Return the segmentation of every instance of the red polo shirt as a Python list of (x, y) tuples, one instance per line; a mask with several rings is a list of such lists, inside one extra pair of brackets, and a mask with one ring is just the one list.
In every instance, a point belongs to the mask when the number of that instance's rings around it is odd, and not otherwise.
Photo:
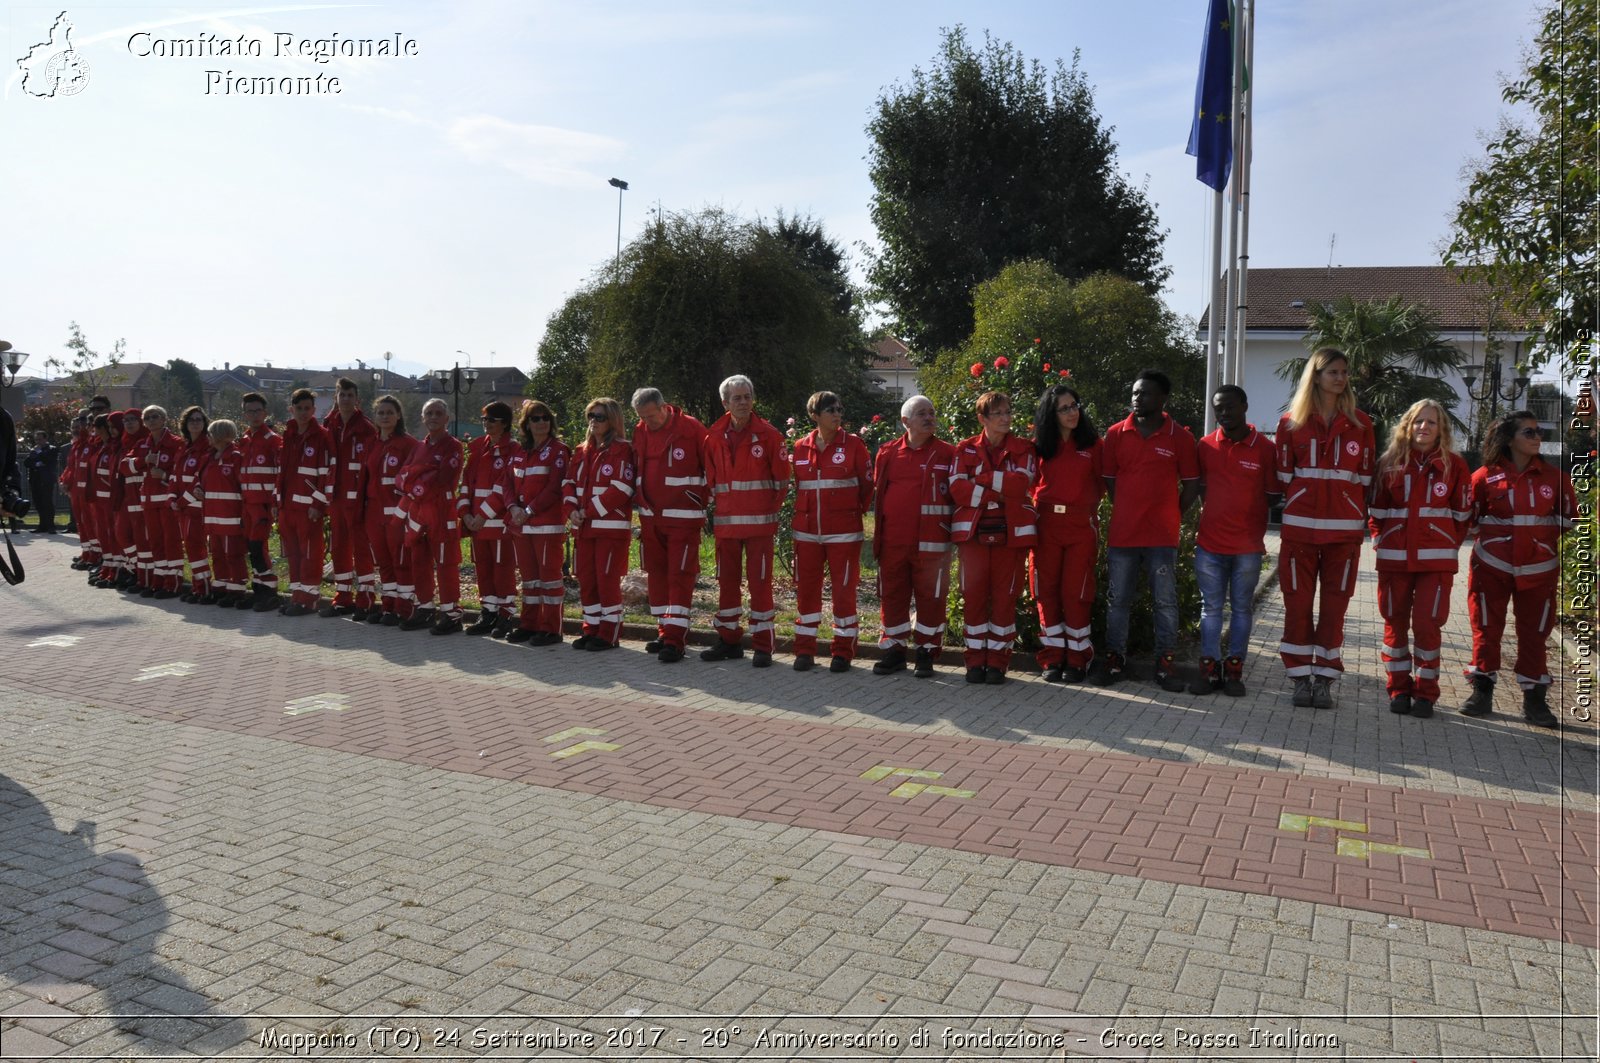
[(1250, 424), (1246, 438), (1238, 443), (1228, 439), (1220, 428), (1198, 442), (1198, 460), (1205, 491), (1198, 529), (1198, 545), (1209, 552), (1221, 555), (1263, 553), (1268, 514), (1267, 495), (1279, 493), (1275, 444)]
[(1108, 543), (1111, 548), (1177, 547), (1180, 536), (1179, 486), (1181, 480), (1193, 480), (1199, 476), (1195, 439), (1190, 431), (1163, 412), (1163, 424), (1147, 438), (1141, 435), (1132, 416), (1108, 429), (1103, 446), (1103, 474), (1116, 481)]

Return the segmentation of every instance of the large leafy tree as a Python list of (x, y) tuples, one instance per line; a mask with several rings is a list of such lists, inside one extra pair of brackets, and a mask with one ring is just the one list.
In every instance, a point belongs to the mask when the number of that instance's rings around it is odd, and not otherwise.
[(1534, 365), (1569, 349), (1595, 327), (1600, 314), (1596, 280), (1600, 267), (1597, 239), (1597, 204), (1600, 200), (1600, 166), (1596, 165), (1600, 136), (1600, 82), (1595, 73), (1600, 57), (1600, 8), (1596, 0), (1557, 0), (1543, 11), (1538, 34), (1518, 75), (1503, 80), (1502, 98), (1523, 113), (1505, 119), (1486, 145), (1485, 157), (1467, 167), (1467, 188), (1456, 209), (1445, 260), (1489, 281), (1506, 295), (1509, 308), (1542, 326), (1545, 342), (1534, 350)]
[[(1462, 352), (1440, 339), (1436, 312), (1400, 297), (1359, 301), (1346, 294), (1331, 303), (1311, 307), (1309, 330), (1304, 342), (1311, 351), (1328, 345), (1344, 351), (1349, 361), (1350, 381), (1358, 406), (1374, 419), (1380, 444), (1387, 442), (1385, 433), (1416, 400), (1433, 399), (1446, 409), (1458, 429), (1466, 426), (1453, 412), (1459, 400), (1454, 388), (1442, 378), (1460, 368)], [(1285, 380), (1298, 381), (1307, 359), (1295, 358), (1280, 363), (1276, 375)]]
[(973, 329), (972, 290), (1011, 262), (1037, 258), (1071, 281), (1102, 271), (1120, 274), (1155, 292), (1170, 272), (1161, 265), (1163, 235), (1147, 196), (1118, 173), (1111, 130), (1101, 126), (1090, 87), (1075, 58), (1070, 68), (1059, 61), (1052, 73), (1011, 46), (986, 36), (982, 49), (974, 50), (960, 26), (947, 31), (931, 68), (914, 70), (909, 83), (884, 90), (868, 125), (870, 176), (875, 188), (871, 212), (882, 247), (867, 274), (876, 294), (894, 311), (896, 330), (922, 358), (966, 342)]
[(865, 376), (869, 355), (861, 330), (858, 297), (849, 283), (844, 253), (815, 220), (780, 216), (776, 223), (743, 220), (715, 208), (695, 213), (668, 215), (623, 249), (620, 259), (571, 297), (550, 320), (528, 392), (558, 406), (564, 424), (575, 430), (577, 414), (589, 397), (608, 394), (626, 403), (636, 386), (659, 386), (669, 401), (706, 420), (722, 414), (717, 387), (729, 374), (744, 373), (755, 381), (759, 407), (770, 417), (803, 416), (804, 400), (814, 389), (839, 390), (853, 414), (869, 415), (871, 398)]

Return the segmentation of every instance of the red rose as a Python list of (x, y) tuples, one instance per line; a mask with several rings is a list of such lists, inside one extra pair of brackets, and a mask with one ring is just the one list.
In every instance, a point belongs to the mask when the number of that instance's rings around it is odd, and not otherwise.
[(1044, 372), (1049, 372), (1051, 369), (1051, 363), (1045, 362), (1042, 367)]
[(970, 372), (973, 377), (976, 378), (981, 376), (985, 368), (983, 362), (975, 362), (970, 368)]
[(1064, 378), (1069, 378), (1071, 375), (1070, 370), (1066, 369), (1059, 370), (1059, 377)]
[(872, 418), (872, 423), (880, 423), (883, 419), (881, 414), (874, 414)]
[(1010, 361), (1004, 356), (1000, 356), (995, 359), (994, 364), (995, 368), (1000, 369), (1004, 369), (1008, 367)]
[(1034, 344), (1039, 344), (1042, 342), (1040, 338), (1037, 337), (1033, 339)]

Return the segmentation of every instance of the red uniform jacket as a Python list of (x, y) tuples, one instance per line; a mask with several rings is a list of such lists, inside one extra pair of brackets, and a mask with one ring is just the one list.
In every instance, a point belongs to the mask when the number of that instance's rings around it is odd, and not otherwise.
[(366, 457), (377, 441), (377, 430), (368, 417), (358, 408), (347, 422), (335, 407), (322, 422), (332, 441), (334, 457), (332, 508), (359, 514), (362, 510), (364, 500), (361, 481)]
[(1039, 523), (1041, 543), (1063, 546), (1087, 540), (1097, 542), (1099, 531), (1099, 504), (1106, 491), (1103, 470), (1103, 443), (1097, 438), (1088, 449), (1080, 449), (1069, 435), (1064, 435), (1053, 457), (1048, 460), (1039, 459), (1037, 482), (1034, 491), (1034, 501)]
[(408, 531), (414, 535), (426, 529), (433, 535), (453, 534), (457, 528), (455, 505), (462, 472), (463, 448), (461, 442), (442, 431), (437, 438), (431, 435), (416, 442), (396, 477), (396, 486), (402, 494), (401, 511), (408, 521)]
[[(484, 523), (478, 531), (471, 534), (478, 539), (502, 539), (506, 533), (505, 513), (509, 502), (507, 483), (513, 451), (517, 449), (510, 435), (504, 433), (496, 445), (487, 434), (473, 439), (466, 446), (466, 465), (461, 484), (461, 492), (458, 501), (458, 520), (470, 515), (484, 518)], [(463, 534), (468, 534), (463, 523)]]
[(795, 443), (792, 460), (796, 491), (792, 531), (794, 541), (826, 544), (861, 541), (864, 537), (862, 517), (872, 506), (874, 491), (871, 464), (866, 446), (858, 436), (840, 430), (826, 447), (821, 443), (819, 432), (814, 430)]
[(1370, 419), (1358, 410), (1353, 421), (1338, 412), (1329, 424), (1314, 414), (1308, 423), (1294, 428), (1287, 417), (1281, 420), (1275, 433), (1280, 481), (1286, 495), (1281, 528), (1282, 541), (1315, 544), (1359, 542), (1367, 528), (1366, 498), (1371, 484), (1375, 458), (1374, 434)]
[(223, 537), (241, 534), (244, 497), (241, 480), (247, 455), (234, 441), (219, 452), (213, 451), (212, 457), (200, 468), (198, 484), (203, 496), (200, 503), (206, 534)]
[[(90, 486), (91, 496), (96, 504), (110, 506), (114, 509), (121, 505), (122, 482), (119, 473), (120, 446), (117, 438), (102, 442), (97, 441), (93, 452), (90, 473)], [(109, 531), (106, 536), (109, 546)]]
[(186, 445), (179, 466), (175, 488), (177, 508), (190, 510), (196, 516), (200, 515), (202, 509), (201, 500), (192, 493), (200, 484), (201, 474), (215, 452), (214, 448), (210, 446), (208, 437), (202, 433), (199, 439)]
[(718, 539), (745, 539), (769, 537), (776, 534), (782, 505), (789, 486), (791, 468), (783, 434), (758, 415), (752, 414), (744, 432), (734, 430), (732, 416), (728, 413), (709, 428), (710, 475), (716, 506), (714, 533)]
[(992, 458), (983, 434), (979, 433), (957, 445), (956, 470), (951, 479), (950, 492), (956, 508), (950, 536), (954, 542), (971, 541), (977, 536), (986, 514), (999, 510), (1007, 532), (1005, 545), (1015, 547), (1033, 546), (1037, 540), (1037, 518), (1032, 503), (1037, 457), (1032, 443), (1009, 433), (1001, 443), (999, 461)]
[(508, 504), (518, 506), (526, 512), (526, 519), (521, 526), (508, 526), (512, 531), (532, 535), (564, 535), (566, 515), (563, 511), (563, 488), (572, 455), (569, 446), (552, 436), (535, 450), (513, 445), (507, 480)]
[(1478, 562), (1513, 577), (1519, 590), (1553, 582), (1558, 577), (1560, 562), (1557, 543), (1561, 535), (1572, 526), (1578, 508), (1570, 479), (1557, 468), (1535, 456), (1520, 474), (1509, 459), (1477, 469), (1472, 478), (1472, 512), (1478, 536), (1472, 555)]
[[(943, 553), (950, 549), (950, 530), (954, 509), (949, 490), (950, 479), (955, 467), (956, 447), (938, 438), (929, 438), (920, 449), (910, 447), (907, 435), (880, 446), (874, 461), (874, 509), (875, 517), (874, 556), (881, 556), (883, 546), (892, 538), (898, 543), (914, 538), (920, 551)], [(914, 474), (921, 483), (915, 497), (897, 492), (891, 497), (890, 485)]]
[[(165, 429), (158, 438), (152, 433), (145, 431), (133, 450), (132, 459), (145, 474), (141, 477), (140, 492), (142, 503), (147, 511), (159, 507), (173, 510), (177, 494), (177, 476), (186, 444), (182, 437)], [(150, 464), (150, 456), (154, 456), (154, 465)]]
[(641, 517), (669, 526), (694, 527), (703, 525), (707, 496), (707, 430), (700, 421), (668, 404), (668, 419), (659, 431), (651, 431), (641, 422), (635, 426), (632, 443), (636, 466), (636, 507)]
[(247, 430), (238, 445), (243, 453), (245, 462), (240, 477), (241, 489), (247, 504), (263, 508), (278, 505), (282, 457), (282, 436), (267, 425), (259, 429)]
[(397, 484), (398, 474), (415, 449), (418, 440), (404, 432), (396, 432), (385, 441), (375, 437), (364, 456), (362, 478), (363, 512), (370, 513), (374, 507), (386, 517), (397, 520), (403, 517), (400, 507), (400, 494)]
[(325, 512), (329, 507), (334, 491), (333, 465), (335, 460), (332, 436), (319, 424), (313, 420), (302, 434), (296, 421), (291, 421), (286, 425), (282, 439), (281, 468), (278, 487), (280, 504), (283, 508), (319, 508)]
[(629, 443), (619, 439), (602, 448), (595, 449), (587, 441), (573, 452), (564, 484), (563, 510), (568, 519), (581, 508), (586, 516), (574, 534), (580, 537), (607, 538), (626, 538), (630, 536), (635, 479), (634, 453)]
[(1369, 525), (1375, 540), (1377, 571), (1456, 572), (1459, 566), (1459, 551), (1469, 529), (1471, 516), (1471, 477), (1465, 461), (1459, 455), (1438, 448), (1420, 463), (1413, 457), (1402, 467), (1377, 472)]
[(142, 450), (136, 457), (135, 452), (149, 439), (149, 431), (141, 427), (133, 432), (123, 431), (117, 465), (119, 478), (122, 488), (119, 504), (129, 513), (144, 512), (142, 487), (146, 474)]

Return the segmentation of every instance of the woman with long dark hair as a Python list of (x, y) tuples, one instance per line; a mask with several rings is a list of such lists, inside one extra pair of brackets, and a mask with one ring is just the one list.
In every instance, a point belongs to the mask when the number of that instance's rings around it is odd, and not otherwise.
[(1082, 682), (1094, 656), (1090, 633), (1090, 614), (1096, 594), (1096, 563), (1099, 546), (1098, 505), (1105, 492), (1100, 438), (1076, 390), (1062, 383), (1044, 390), (1035, 415), (1034, 448), (1040, 461), (1033, 498), (1038, 517), (1038, 541), (1032, 552), (1031, 586), (1039, 617), (1041, 647), (1036, 656), (1048, 682)]

